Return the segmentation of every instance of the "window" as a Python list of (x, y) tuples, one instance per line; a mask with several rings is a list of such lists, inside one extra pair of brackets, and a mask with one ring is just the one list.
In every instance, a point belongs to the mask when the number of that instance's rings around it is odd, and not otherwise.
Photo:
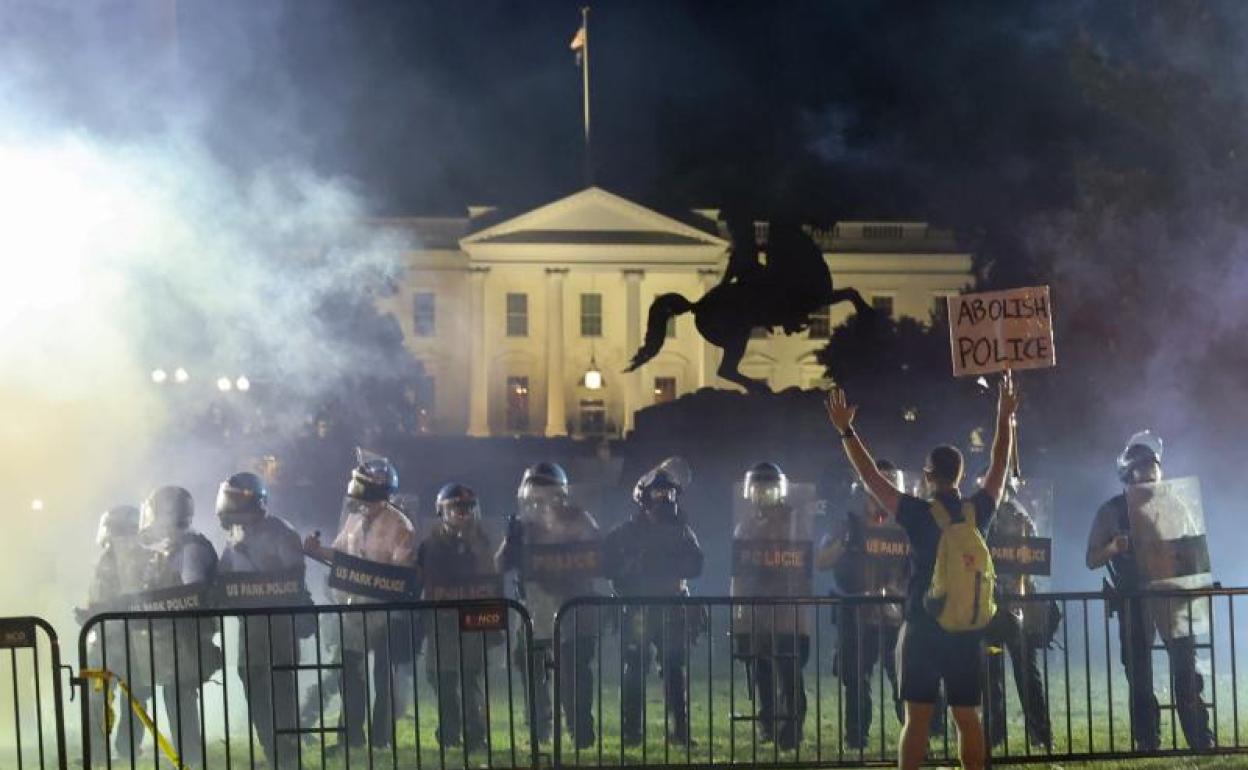
[(435, 294), (431, 292), (418, 292), (414, 294), (413, 317), (414, 332), (416, 337), (431, 337), (435, 335)]
[(940, 326), (946, 326), (948, 322), (947, 309), (948, 311), (948, 295), (938, 294), (933, 296), (932, 302), (931, 317), (933, 325)]
[(872, 297), (871, 304), (874, 309), (882, 316), (889, 318), (893, 318), (894, 306), (894, 298), (890, 295), (876, 295)]
[(665, 337), (671, 339), (676, 337), (677, 327), (677, 316), (672, 316), (668, 318), (665, 329)]
[(509, 432), (526, 432), (529, 428), (529, 378), (524, 376), (509, 376), (506, 381), (506, 427)]
[(528, 309), (527, 294), (521, 293), (506, 293), (506, 334), (510, 337), (528, 337)]
[(602, 295), (598, 293), (581, 293), (580, 298), (580, 328), (582, 337), (602, 337)]
[(656, 377), (654, 380), (654, 404), (660, 404), (667, 403), (675, 400), (676, 396), (676, 377)]
[(900, 225), (864, 225), (862, 231), (864, 239), (895, 239), (899, 240), (903, 238), (903, 227)]
[(813, 339), (829, 339), (831, 331), (830, 306), (823, 306), (810, 313), (809, 317), (808, 338)]
[(605, 402), (600, 399), (585, 399), (580, 401), (579, 417), (580, 421), (580, 433), (585, 436), (600, 436), (606, 433), (606, 413)]

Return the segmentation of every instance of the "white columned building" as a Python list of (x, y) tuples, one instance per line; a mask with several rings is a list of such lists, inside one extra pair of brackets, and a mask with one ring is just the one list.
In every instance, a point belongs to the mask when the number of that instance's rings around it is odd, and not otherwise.
[[(377, 226), (407, 230), (416, 246), (407, 256), (405, 276), (397, 292), (378, 302), (400, 322), (408, 349), (423, 364), (427, 377), (413, 389), (430, 418), (424, 422), (429, 432), (477, 436), (530, 435), (588, 437), (621, 435), (631, 429), (636, 410), (709, 386), (736, 388), (716, 377), (721, 353), (697, 334), (692, 313), (679, 316), (669, 326), (662, 352), (635, 373), (623, 371), (643, 340), (649, 307), (656, 296), (673, 291), (695, 301), (719, 281), (727, 262), (728, 237), (716, 210), (661, 213), (594, 186), (536, 209), (519, 213), (473, 206), (464, 217), (386, 219)], [(971, 255), (958, 249), (951, 235), (919, 222), (841, 222), (810, 233), (823, 250), (837, 286), (854, 286), (883, 313), (927, 320), (948, 296), (972, 284)], [(816, 315), (808, 332), (792, 336), (762, 335), (751, 340), (741, 367), (747, 375), (766, 379), (774, 389), (820, 386), (824, 375), (814, 356), (849, 311), (844, 305)], [(586, 373), (592, 368), (601, 373), (602, 386), (597, 388)]]

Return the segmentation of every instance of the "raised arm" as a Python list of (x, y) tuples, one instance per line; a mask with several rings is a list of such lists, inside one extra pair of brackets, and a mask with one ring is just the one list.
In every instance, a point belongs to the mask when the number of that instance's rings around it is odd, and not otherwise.
[(999, 383), (996, 425), (989, 470), (984, 478), (983, 488), (998, 506), (1004, 491), (1006, 476), (1010, 469), (1010, 459), (1015, 449), (1013, 423), (1018, 403), (1018, 396), (1012, 375), (1007, 371)]
[(880, 472), (864, 444), (853, 429), (852, 423), (856, 415), (857, 406), (847, 404), (844, 390), (835, 386), (829, 393), (826, 402), (826, 407), (829, 418), (841, 435), (842, 445), (851, 464), (867, 490), (878, 503), (891, 514), (896, 515), (902, 494)]

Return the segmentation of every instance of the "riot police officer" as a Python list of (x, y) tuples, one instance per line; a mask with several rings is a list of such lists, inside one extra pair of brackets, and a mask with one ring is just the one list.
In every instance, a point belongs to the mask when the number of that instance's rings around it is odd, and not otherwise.
[[(268, 490), (261, 478), (252, 472), (239, 472), (220, 483), (216, 503), (216, 514), (229, 539), (220, 559), (221, 603), (229, 607), (307, 606), (312, 603), (306, 586), (304, 560), (299, 535), (286, 521), (268, 512)], [(274, 666), (290, 666), (298, 663), (298, 642), (295, 617), (276, 614), (271, 617), (247, 616), (239, 624), (237, 648), (239, 652), (238, 671), (247, 697), (249, 717), (270, 767), (293, 767), (298, 765), (298, 751), (293, 733), (278, 739), (276, 730), (296, 729), (297, 682), (293, 670), (274, 670)], [(299, 616), (314, 621), (316, 616)]]
[[(687, 580), (701, 575), (704, 559), (702, 550), (678, 503), (689, 476), (681, 471), (682, 462), (672, 459), (643, 475), (634, 486), (633, 499), (637, 509), (629, 519), (612, 529), (603, 539), (603, 572), (610, 582), (617, 597), (688, 596)], [(700, 608), (643, 606), (624, 606), (621, 631), (624, 661), (622, 688), (622, 741), (631, 747), (641, 743), (644, 713), (643, 684), (652, 656), (656, 653), (661, 664), (666, 712), (670, 717), (670, 739), (685, 745), (690, 739), (685, 683), (686, 647), (700, 632), (704, 621)]]
[[(838, 648), (835, 669), (845, 689), (845, 739), (847, 747), (857, 750), (866, 749), (873, 715), (871, 681), (878, 661), (890, 682), (893, 707), (899, 722), (904, 722), (904, 712), (899, 695), (895, 651), (902, 620), (902, 607), (898, 604), (886, 603), (848, 604), (837, 609)], [(905, 597), (907, 580), (906, 559), (908, 548), (904, 532), (891, 515), (868, 493), (861, 513), (849, 512), (843, 531), (822, 541), (816, 561), (820, 570), (832, 569), (840, 594), (849, 597)], [(904, 474), (888, 460), (881, 459), (875, 464), (882, 474), (896, 489), (904, 489)]]
[[(389, 501), (399, 488), (398, 471), (388, 459), (359, 450), (343, 503), (340, 529), (330, 549), (321, 544), (318, 532), (304, 540), (304, 553), (331, 566), (330, 599), (338, 604), (363, 605), (410, 599), (416, 592), (415, 555), (415, 530), (409, 519)], [(393, 702), (391, 664), (410, 661), (414, 654), (406, 613), (364, 612), (344, 619), (338, 640), (342, 662), (341, 693), (348, 751), (364, 747), (366, 715), (372, 715), (367, 742), (374, 748), (390, 746), (399, 710)], [(407, 580), (411, 583), (393, 592), (370, 589), (371, 577), (378, 575), (399, 581)], [(370, 652), (372, 656), (372, 685), (366, 685)], [(351, 575), (363, 577), (363, 582), (349, 579)], [(366, 703), (370, 691), (373, 704)], [(348, 564), (350, 569), (336, 568)]]
[[(596, 594), (594, 583), (599, 573), (599, 528), (593, 516), (570, 500), (568, 475), (560, 465), (545, 461), (526, 469), (517, 492), (518, 513), (509, 520), (506, 536), (494, 560), (499, 572), (517, 572), (517, 596), (525, 605), (533, 622), (535, 664), (533, 697), (539, 740), (549, 739), (553, 716), (549, 676), (553, 660), (554, 616), (564, 602), (572, 598)], [(597, 623), (591, 607), (581, 607), (572, 616), (572, 627), (562, 629), (558, 657), (562, 669), (561, 709), (577, 746), (585, 748), (595, 741), (592, 711), (593, 675), (591, 667), (596, 640)], [(523, 640), (518, 640), (514, 657), (523, 672), (529, 658)]]
[[(207, 618), (182, 618), (154, 624), (154, 683), (160, 688), (173, 744), (185, 765), (198, 765), (203, 761), (200, 725), (200, 688), (223, 664), (222, 651), (215, 643), (216, 623)], [(218, 561), (215, 549), (205, 536), (191, 527), (195, 505), (187, 489), (175, 486), (164, 486), (153, 491), (142, 504), (140, 535), (146, 545), (157, 552), (156, 574), (149, 584), (149, 591), (161, 591), (159, 601), (169, 606), (199, 607), (216, 575)]]
[[(1118, 617), (1121, 658), (1128, 680), (1132, 733), (1137, 749), (1144, 751), (1158, 750), (1160, 744), (1160, 707), (1153, 689), (1152, 647), (1158, 628), (1148, 602), (1132, 594), (1146, 589), (1149, 578), (1146, 568), (1137, 557), (1132, 540), (1128, 498), (1134, 489), (1160, 483), (1162, 478), (1162, 442), (1150, 432), (1144, 430), (1131, 438), (1117, 460), (1117, 474), (1125, 490), (1104, 503), (1097, 512), (1089, 536), (1085, 565), (1090, 569), (1106, 568), (1114, 590), (1125, 595), (1117, 599), (1113, 608)], [(1203, 678), (1197, 669), (1193, 636), (1179, 634), (1165, 640), (1174, 688), (1175, 709), (1190, 747), (1203, 750), (1213, 746), (1214, 738), (1209, 726), (1209, 714), (1202, 702)]]
[[(81, 623), (95, 613), (127, 609), (129, 601), (145, 590), (153, 569), (155, 552), (143, 546), (139, 539), (140, 512), (135, 506), (123, 505), (108, 509), (101, 515), (96, 541), (102, 550), (94, 569), (88, 596), (88, 606), (76, 612)], [(145, 629), (134, 629), (128, 635), (123, 623), (102, 621), (94, 624), (88, 636), (88, 658), (92, 668), (109, 670), (123, 677), (137, 700), (146, 701), (152, 696), (148, 668), (140, 663), (147, 652)], [(118, 714), (126, 714), (118, 722), (114, 758), (121, 763), (127, 763), (133, 755), (136, 735), (140, 740), (144, 727), (137, 721), (123, 695)], [(111, 763), (108, 757), (108, 734), (102, 729), (91, 729), (91, 752), (94, 764), (103, 766)], [(93, 691), (90, 695), (92, 725), (102, 728), (106, 723), (105, 713), (112, 705), (104, 700), (113, 696), (113, 690), (106, 688), (104, 697)]]
[[(804, 512), (795, 511), (788, 501), (789, 480), (777, 464), (766, 462), (756, 464), (745, 474), (741, 494), (747, 510), (734, 529), (734, 560), (730, 591), (733, 597), (808, 597), (812, 591), (811, 526)], [(794, 749), (801, 741), (806, 710), (804, 668), (810, 656), (810, 609), (796, 604), (763, 605), (735, 604), (734, 609), (734, 641), (737, 656), (745, 660), (757, 708), (755, 716), (763, 740), (775, 740), (780, 749)]]
[[(987, 662), (988, 738), (993, 747), (1001, 745), (1006, 738), (1006, 707), (1004, 653), (1008, 651), (1016, 688), (1024, 713), (1028, 739), (1034, 746), (1051, 748), (1052, 736), (1045, 688), (1039, 664), (1040, 651), (1046, 646), (1061, 617), (1056, 605), (1010, 600), (1036, 593), (1034, 580), (1029, 575), (1011, 574), (999, 563), (997, 570), (998, 611), (986, 630), (986, 641), (990, 647)], [(1037, 536), (1036, 524), (1019, 497), (1020, 480), (1014, 475), (1007, 479), (1003, 496), (987, 538), (990, 547), (998, 545), (1003, 538), (1033, 538)]]
[[(439, 521), (429, 537), (420, 544), (417, 561), (426, 601), (458, 601), (502, 597), (501, 579), (494, 566), (494, 549), (480, 519), (480, 504), (474, 491), (464, 484), (448, 483), (441, 488), (435, 501)], [(464, 746), (467, 751), (485, 748), (487, 725), (484, 691), (484, 660), (486, 647), (497, 645), (501, 640), (495, 631), (462, 631), (456, 611), (435, 610), (436, 617), (426, 657), (426, 671), (429, 682), (437, 688), (439, 711), (438, 742), (444, 747)]]

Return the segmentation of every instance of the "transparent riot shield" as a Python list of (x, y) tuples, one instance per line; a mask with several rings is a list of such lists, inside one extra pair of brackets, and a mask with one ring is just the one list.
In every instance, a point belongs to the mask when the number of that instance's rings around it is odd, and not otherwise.
[(1060, 608), (1056, 601), (1027, 598), (1048, 591), (1052, 565), (1054, 485), (1043, 479), (1028, 479), (1012, 483), (998, 509), (988, 536), (988, 544), (993, 557), (1002, 609), (1017, 617), (1028, 637), (1048, 643), (1057, 632), (1061, 618)]
[[(1209, 587), (1213, 584), (1199, 480), (1193, 476), (1148, 484), (1137, 484), (1126, 487), (1131, 544), (1146, 589), (1158, 591), (1188, 590)], [(1208, 629), (1208, 600), (1157, 599), (1149, 602), (1150, 612), (1159, 633), (1167, 640), (1205, 634)]]
[(732, 570), (734, 595), (775, 596), (809, 595), (812, 589), (814, 520), (818, 507), (815, 485), (807, 483), (788, 483), (784, 504), (772, 507), (761, 507), (746, 499), (742, 484), (736, 482), (733, 489), (733, 551)]
[(536, 639), (552, 639), (554, 616), (563, 603), (577, 596), (602, 593), (601, 574), (600, 530), (584, 501), (593, 498), (594, 488), (572, 484), (565, 495), (554, 487), (535, 487), (529, 490), (529, 498), (516, 500), (522, 540), (519, 563), (514, 578), (514, 593), (526, 606), (533, 620)]

